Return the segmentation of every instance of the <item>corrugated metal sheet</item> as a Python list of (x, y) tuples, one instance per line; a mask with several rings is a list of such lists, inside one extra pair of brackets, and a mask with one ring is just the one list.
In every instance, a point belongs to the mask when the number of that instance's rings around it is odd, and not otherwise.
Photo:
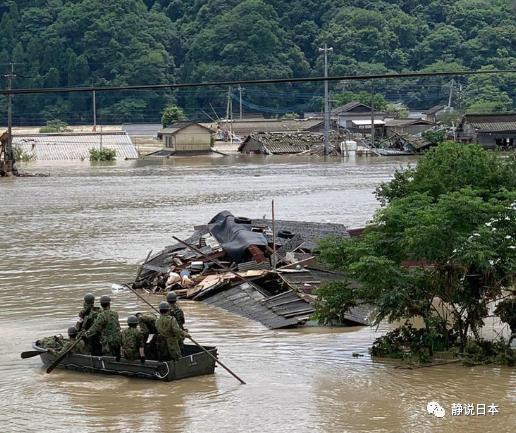
[(102, 147), (116, 150), (116, 159), (134, 158), (138, 158), (138, 153), (129, 136), (125, 132), (119, 133), (89, 133), (75, 134), (71, 133), (61, 134), (34, 134), (13, 136), (13, 145), (18, 146), (25, 152), (31, 155), (34, 155), (36, 160), (78, 160), (89, 159), (89, 149), (94, 148), (99, 148), (102, 141)]
[(289, 291), (277, 296), (267, 298), (262, 295), (250, 283), (244, 283), (216, 294), (204, 300), (204, 302), (259, 322), (271, 329), (275, 329), (296, 326), (305, 322), (314, 311), (313, 307), (293, 292)]
[(156, 123), (158, 124), (122, 124), (122, 130), (126, 132), (130, 137), (156, 137), (158, 133), (162, 128), (162, 124)]
[(508, 122), (495, 122), (483, 121), (485, 122), (477, 121), (471, 121), (470, 123), (472, 127), (481, 132), (516, 132), (516, 121)]

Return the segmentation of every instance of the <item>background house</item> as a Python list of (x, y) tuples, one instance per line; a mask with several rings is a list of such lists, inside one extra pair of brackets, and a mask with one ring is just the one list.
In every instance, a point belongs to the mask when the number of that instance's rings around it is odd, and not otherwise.
[(436, 105), (422, 112), (423, 116), (423, 119), (434, 123), (437, 121), (437, 117), (441, 114), (447, 111), (448, 107), (444, 105)]
[[(263, 154), (267, 155), (280, 154), (294, 154), (303, 152), (309, 150), (314, 146), (321, 145), (322, 147), (324, 141), (323, 134), (305, 131), (299, 132), (264, 132), (252, 134), (245, 139), (239, 147), (238, 151), (245, 154)], [(338, 147), (341, 140), (336, 134), (331, 134), (330, 139), (331, 144)]]
[(319, 119), (273, 119), (255, 118), (257, 119), (247, 119), (227, 121), (220, 121), (217, 126), (222, 130), (231, 130), (233, 134), (244, 139), (254, 133), (265, 132), (277, 132), (300, 131), (310, 130), (323, 122)]
[(498, 147), (505, 148), (514, 148), (516, 144), (516, 113), (492, 113), (490, 114), (468, 114), (463, 117), (457, 129), (457, 140), (466, 143), (475, 143), (480, 144), (486, 148), (494, 148)]
[[(353, 101), (332, 110), (332, 117), (335, 118), (340, 128), (345, 128), (351, 131), (363, 129), (366, 126), (371, 127), (371, 107), (358, 101)], [(387, 113), (380, 111), (374, 111), (375, 127), (382, 125)]]
[(172, 151), (176, 153), (199, 152), (211, 152), (212, 138), (213, 131), (209, 128), (198, 123), (192, 122), (178, 122), (167, 128), (162, 129), (158, 134), (158, 137), (162, 140), (164, 148)]
[(399, 118), (397, 119), (386, 119), (385, 124), (385, 134), (388, 138), (394, 135), (394, 134), (398, 134), (402, 135), (407, 134), (416, 135), (428, 130), (435, 126), (435, 123), (421, 119)]

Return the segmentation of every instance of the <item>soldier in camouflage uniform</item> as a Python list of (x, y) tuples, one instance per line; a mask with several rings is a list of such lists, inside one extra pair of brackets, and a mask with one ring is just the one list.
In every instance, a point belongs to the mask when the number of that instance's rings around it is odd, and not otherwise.
[[(74, 326), (68, 328), (68, 333), (69, 339), (67, 342), (65, 339), (65, 343), (62, 349), (60, 350), (60, 354), (64, 352), (69, 349), (72, 344), (76, 343), (76, 338), (78, 334), (76, 327)], [(80, 340), (73, 348), (70, 352), (72, 354), (89, 354), (90, 352), (86, 345), (84, 341)]]
[(175, 317), (176, 320), (181, 329), (184, 330), (185, 318), (183, 310), (178, 306), (177, 301), (177, 296), (175, 292), (174, 291), (170, 291), (167, 295), (167, 302), (169, 303), (170, 309), (170, 315), (174, 317)]
[[(144, 349), (147, 359), (157, 359), (157, 349), (156, 344), (157, 336), (158, 332), (156, 328), (156, 316), (151, 313), (136, 313), (136, 317), (138, 318), (138, 323), (140, 330), (142, 334), (142, 338), (144, 343)], [(153, 335), (152, 339), (148, 341), (150, 335)]]
[[(95, 298), (93, 294), (89, 293), (84, 296), (84, 302), (82, 310), (79, 313), (79, 319), (76, 325), (77, 331), (87, 331), (92, 325), (100, 312), (100, 308), (94, 306)], [(97, 335), (90, 338), (87, 345), (90, 353), (99, 357), (102, 353), (102, 349), (98, 335)]]
[(180, 328), (175, 318), (170, 315), (170, 305), (166, 302), (161, 302), (159, 306), (160, 316), (156, 321), (156, 327), (159, 333), (158, 355), (158, 359), (162, 361), (171, 360), (169, 359), (178, 360), (181, 356), (181, 351), (180, 346), (181, 338), (190, 336)]
[(141, 331), (137, 328), (138, 322), (138, 317), (131, 315), (127, 320), (128, 328), (123, 331), (121, 335), (122, 347), (122, 356), (128, 360), (133, 361), (139, 358), (142, 365), (145, 361), (144, 342)]
[(121, 338), (118, 314), (110, 309), (111, 300), (109, 296), (105, 295), (100, 298), (102, 310), (98, 315), (90, 328), (86, 332), (82, 338), (88, 339), (96, 335), (100, 335), (100, 342), (102, 346), (102, 353), (111, 355), (116, 357), (118, 362), (120, 358), (120, 350)]
[(84, 302), (82, 310), (78, 314), (79, 318), (76, 327), (79, 332), (83, 330), (88, 330), (93, 323), (100, 310), (99, 308), (94, 306), (94, 302), (95, 298), (93, 294), (89, 293), (84, 296)]

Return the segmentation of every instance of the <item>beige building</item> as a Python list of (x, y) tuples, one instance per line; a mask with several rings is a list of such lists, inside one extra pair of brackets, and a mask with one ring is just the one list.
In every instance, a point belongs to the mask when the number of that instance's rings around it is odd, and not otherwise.
[(192, 122), (181, 122), (175, 124), (168, 128), (164, 128), (158, 133), (158, 137), (162, 139), (164, 149), (172, 151), (176, 153), (199, 152), (208, 152), (211, 150), (212, 140), (212, 130), (198, 123)]

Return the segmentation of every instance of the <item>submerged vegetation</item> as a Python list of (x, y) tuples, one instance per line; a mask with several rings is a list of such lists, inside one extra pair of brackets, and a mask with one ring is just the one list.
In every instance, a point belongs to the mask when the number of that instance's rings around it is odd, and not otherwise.
[[(510, 327), (514, 327), (514, 285), (516, 270), (516, 157), (502, 158), (475, 145), (463, 145), (447, 142), (429, 151), (414, 168), (397, 172), (391, 181), (380, 186), (375, 192), (383, 207), (375, 213), (373, 222), (358, 239), (328, 238), (321, 243), (321, 258), (347, 276), (346, 280), (321, 287), (317, 316), (324, 321), (339, 320), (350, 307), (366, 303), (376, 306), (374, 326), (384, 320), (405, 323), (401, 327), (378, 339), (373, 346), (372, 353), (402, 358), (415, 356), (422, 360), (431, 359), (436, 351), (456, 350), (461, 357), (475, 354), (474, 362), (479, 362), (478, 356), (493, 361), (514, 362), (514, 354), (506, 342), (487, 343), (483, 340), (481, 331), (487, 317), (494, 313)], [(421, 319), (423, 326), (416, 330), (409, 324)]]
[(94, 162), (109, 161), (114, 161), (116, 158), (116, 151), (113, 149), (105, 148), (99, 149), (95, 148), (91, 148), (90, 150), (89, 148), (90, 157), (90, 161)]
[(15, 161), (28, 162), (34, 161), (36, 158), (35, 154), (26, 152), (19, 146), (14, 144), (13, 149), (14, 155), (14, 159)]

